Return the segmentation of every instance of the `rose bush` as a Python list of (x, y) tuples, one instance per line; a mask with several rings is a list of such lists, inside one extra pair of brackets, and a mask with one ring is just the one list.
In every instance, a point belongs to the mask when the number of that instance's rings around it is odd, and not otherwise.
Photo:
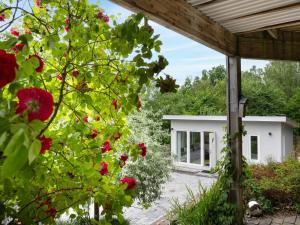
[(133, 177), (122, 177), (122, 171), (129, 156), (132, 161), (147, 155), (147, 146), (141, 142), (135, 142), (128, 138), (131, 134), (126, 118), (132, 112), (141, 108), (139, 96), (143, 86), (148, 84), (168, 64), (162, 55), (156, 61), (153, 56), (154, 51), (159, 52), (161, 43), (149, 25), (148, 20), (139, 14), (129, 17), (124, 23), (118, 24), (113, 17), (108, 17), (98, 5), (90, 4), (83, 0), (37, 0), (32, 7), (22, 3), (22, 8), (17, 0), (11, 5), (0, 4), (0, 68), (0, 220), (12, 224), (31, 224), (41, 222), (53, 225), (53, 219), (58, 217), (72, 207), (77, 214), (71, 214), (72, 218), (85, 213), (81, 206), (89, 203), (94, 198), (102, 208), (102, 214), (108, 224), (117, 219), (122, 223), (123, 219), (122, 212), (123, 206), (130, 206), (133, 202), (138, 184)]

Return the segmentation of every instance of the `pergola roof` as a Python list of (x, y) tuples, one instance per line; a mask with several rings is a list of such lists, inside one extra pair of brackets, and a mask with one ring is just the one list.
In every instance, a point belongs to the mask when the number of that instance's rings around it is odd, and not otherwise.
[(221, 25), (231, 32), (234, 33), (251, 32), (259, 30), (269, 30), (275, 28), (289, 29), (289, 27), (293, 27), (293, 30), (300, 32), (300, 0), (226, 0), (221, 1), (211, 0), (187, 0), (187, 2), (197, 9), (202, 12), (213, 20)]
[(245, 58), (268, 59), (293, 60), (300, 60), (300, 0), (113, 0), (113, 1), (134, 11), (142, 12), (146, 14), (152, 19), (165, 26), (212, 48), (227, 55), (237, 55)]

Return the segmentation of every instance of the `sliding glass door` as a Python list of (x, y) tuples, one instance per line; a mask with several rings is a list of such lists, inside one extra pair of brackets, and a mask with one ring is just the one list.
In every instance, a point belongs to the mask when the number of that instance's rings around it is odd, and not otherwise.
[(190, 132), (190, 163), (195, 164), (201, 164), (201, 132)]
[[(194, 131), (176, 131), (176, 154), (178, 162), (191, 164), (200, 165), (204, 167), (211, 167), (212, 154), (216, 153), (215, 152), (215, 136), (214, 132), (210, 132), (202, 131), (204, 132)], [(213, 156), (213, 160), (216, 156)]]

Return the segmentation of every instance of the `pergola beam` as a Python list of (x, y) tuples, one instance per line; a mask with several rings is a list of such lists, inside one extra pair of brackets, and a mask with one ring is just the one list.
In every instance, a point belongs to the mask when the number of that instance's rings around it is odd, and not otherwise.
[(183, 0), (115, 0), (111, 0), (135, 12), (142, 12), (158, 23), (188, 37), (209, 47), (227, 55), (236, 55), (236, 38), (233, 34), (189, 4)]
[(283, 60), (300, 61), (300, 33), (295, 32), (281, 31), (277, 31), (277, 39), (272, 38), (267, 32), (262, 31), (262, 32), (253, 33), (247, 34), (241, 34), (238, 38), (238, 49), (239, 55), (243, 58), (262, 59), (279, 60)]

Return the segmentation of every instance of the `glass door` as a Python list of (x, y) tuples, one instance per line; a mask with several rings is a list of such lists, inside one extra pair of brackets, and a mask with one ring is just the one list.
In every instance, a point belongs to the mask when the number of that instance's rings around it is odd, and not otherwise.
[(190, 132), (190, 163), (195, 164), (201, 164), (201, 132)]
[(180, 162), (187, 162), (187, 132), (185, 131), (177, 131), (177, 161)]

